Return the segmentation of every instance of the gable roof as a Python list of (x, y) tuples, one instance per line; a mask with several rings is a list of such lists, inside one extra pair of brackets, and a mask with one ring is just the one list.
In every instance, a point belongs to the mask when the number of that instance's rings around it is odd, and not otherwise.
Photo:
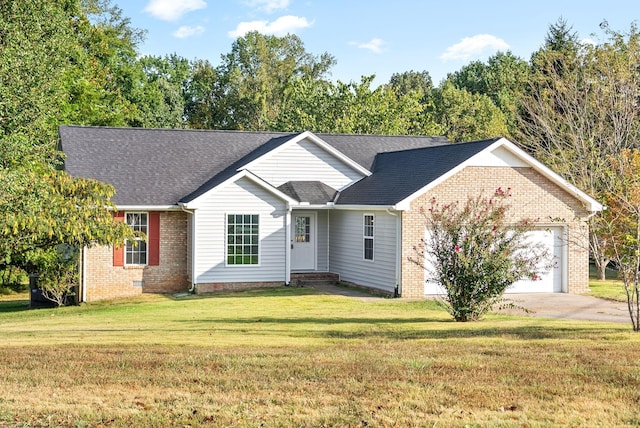
[(492, 145), (498, 138), (467, 143), (459, 143), (377, 154), (372, 175), (363, 179), (341, 192), (336, 201), (336, 205), (394, 205), (408, 197), (462, 163)]
[(278, 190), (300, 202), (305, 202), (311, 204), (320, 204), (324, 205), (328, 202), (332, 202), (337, 194), (337, 190), (319, 181), (290, 181), (279, 186), (278, 185)]
[[(120, 206), (167, 206), (190, 201), (232, 177), (244, 166), (304, 133), (228, 131), (99, 127), (90, 126), (59, 126), (59, 148), (66, 153), (65, 168), (72, 176), (91, 178), (112, 184), (118, 190), (112, 201)], [(366, 170), (370, 170), (377, 153), (447, 143), (445, 137), (407, 137), (339, 134), (309, 134), (317, 137)]]
[[(388, 205), (400, 210), (407, 210), (411, 201), (450, 177), (469, 165), (482, 160), (482, 156), (503, 148), (525, 166), (530, 167), (582, 202), (587, 210), (592, 212), (604, 210), (604, 206), (594, 199), (568, 182), (504, 137), (485, 140), (465, 143), (459, 143), (381, 154), (376, 157), (372, 175), (363, 179), (341, 192), (336, 199), (336, 205)], [(411, 174), (397, 173), (400, 171), (411, 171)]]

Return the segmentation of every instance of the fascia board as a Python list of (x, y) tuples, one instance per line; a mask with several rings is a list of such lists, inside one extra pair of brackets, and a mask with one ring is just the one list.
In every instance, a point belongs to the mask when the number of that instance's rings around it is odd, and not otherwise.
[(175, 205), (116, 205), (116, 209), (119, 211), (180, 211), (181, 209), (179, 205)]
[(298, 201), (290, 197), (268, 183), (254, 174), (247, 170), (240, 170), (231, 177), (189, 202), (181, 205), (187, 209), (195, 209), (199, 208), (202, 199), (218, 192), (233, 183), (242, 178), (246, 178), (273, 194), (277, 197), (285, 201), (290, 205), (297, 205)]

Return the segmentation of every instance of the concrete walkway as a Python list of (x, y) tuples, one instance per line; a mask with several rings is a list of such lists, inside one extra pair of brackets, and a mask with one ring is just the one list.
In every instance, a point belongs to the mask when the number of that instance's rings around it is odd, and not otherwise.
[[(505, 309), (497, 312), (501, 313), (537, 317), (625, 323), (631, 324), (626, 302), (616, 302), (589, 296), (560, 293), (525, 293), (521, 294), (505, 294), (505, 300), (530, 311), (529, 313), (516, 309)], [(384, 297), (375, 296), (354, 288), (344, 287), (326, 284), (312, 286), (312, 287), (329, 294), (341, 295), (369, 301), (384, 299)]]

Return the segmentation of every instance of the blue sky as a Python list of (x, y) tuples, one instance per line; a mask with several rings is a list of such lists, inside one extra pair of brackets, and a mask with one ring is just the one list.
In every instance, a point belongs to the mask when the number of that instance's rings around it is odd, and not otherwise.
[(297, 34), (303, 41), (307, 52), (318, 55), (326, 51), (337, 59), (337, 65), (332, 68), (332, 78), (343, 82), (358, 81), (362, 75), (376, 74), (375, 85), (387, 82), (393, 73), (428, 70), (436, 85), (448, 74), (475, 60), (485, 60), (496, 52), (509, 50), (526, 61), (542, 44), (549, 25), (562, 16), (583, 39), (595, 40), (603, 35), (598, 26), (605, 19), (615, 31), (625, 31), (640, 18), (640, 4), (635, 0), (565, 0), (511, 1), (346, 0), (114, 0), (135, 27), (147, 30), (146, 40), (140, 47), (141, 54), (160, 55), (175, 53), (189, 59), (207, 59), (215, 66), (219, 65), (221, 55), (228, 53), (235, 38), (253, 30), (280, 36), (289, 33)]

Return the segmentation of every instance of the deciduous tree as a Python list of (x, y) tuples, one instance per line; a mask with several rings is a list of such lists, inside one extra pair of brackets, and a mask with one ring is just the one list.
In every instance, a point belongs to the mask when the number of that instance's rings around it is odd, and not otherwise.
[(624, 149), (618, 155), (607, 157), (612, 166), (607, 172), (607, 188), (605, 194), (607, 209), (603, 214), (602, 226), (605, 255), (614, 262), (618, 269), (618, 278), (622, 280), (627, 298), (628, 309), (632, 326), (634, 331), (640, 331), (640, 151), (636, 149)]
[[(517, 139), (539, 159), (544, 162), (569, 181), (596, 198), (602, 198), (607, 171), (611, 168), (607, 158), (618, 155), (624, 148), (638, 148), (640, 141), (640, 110), (636, 107), (640, 96), (640, 35), (633, 24), (627, 34), (616, 33), (603, 25), (608, 40), (596, 45), (580, 45), (572, 34), (563, 28), (555, 28), (548, 38), (546, 47), (535, 55), (533, 60), (534, 72), (530, 92), (522, 100), (521, 137)], [(602, 279), (609, 261), (605, 254), (602, 238), (601, 216), (592, 217), (590, 232), (590, 245), (592, 255)]]

